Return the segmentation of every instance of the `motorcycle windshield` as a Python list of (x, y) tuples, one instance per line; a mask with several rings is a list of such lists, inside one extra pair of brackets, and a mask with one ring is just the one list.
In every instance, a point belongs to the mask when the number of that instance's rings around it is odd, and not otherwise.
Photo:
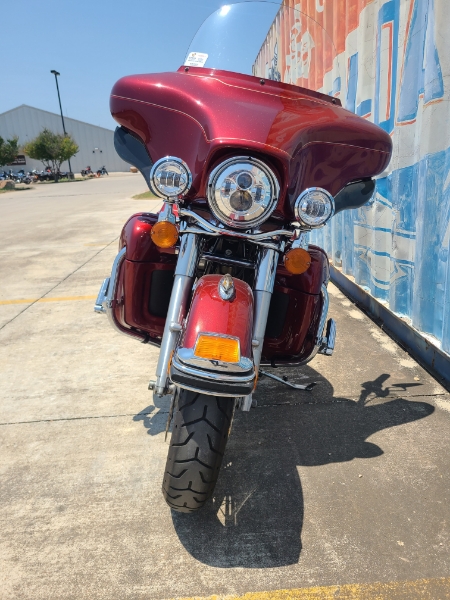
[(316, 12), (313, 18), (300, 10), (289, 6), (289, 0), (280, 3), (268, 2), (241, 2), (224, 5), (205, 20), (194, 37), (187, 52), (184, 65), (188, 67), (203, 67), (209, 70), (214, 69), (233, 72), (281, 82), (339, 97), (340, 85), (339, 67), (335, 48), (332, 40), (325, 30), (321, 21), (324, 13)]

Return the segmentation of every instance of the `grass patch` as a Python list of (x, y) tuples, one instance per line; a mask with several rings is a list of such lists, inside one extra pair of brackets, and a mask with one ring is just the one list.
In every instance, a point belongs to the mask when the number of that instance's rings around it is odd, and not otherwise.
[(159, 200), (159, 198), (149, 191), (142, 193), (134, 196), (131, 198), (139, 200), (142, 199), (146, 199)]
[[(71, 179), (65, 178), (59, 179), (58, 183), (70, 183), (74, 182), (85, 181), (89, 179), (90, 178), (79, 177), (75, 177), (77, 178)], [(45, 184), (55, 184), (56, 182), (52, 180), (48, 181), (44, 181), (36, 182), (34, 183)], [(92, 178), (95, 179), (97, 178)]]
[(23, 188), (5, 189), (0, 189), (0, 194), (5, 193), (14, 192), (18, 192), (33, 189), (30, 187), (25, 187)]

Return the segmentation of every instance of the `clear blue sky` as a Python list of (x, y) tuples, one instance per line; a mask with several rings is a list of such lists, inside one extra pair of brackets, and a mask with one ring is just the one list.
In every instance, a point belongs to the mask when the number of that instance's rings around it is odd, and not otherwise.
[(0, 113), (22, 104), (26, 104), (53, 112), (59, 112), (54, 76), (49, 71), (54, 69), (60, 72), (59, 82), (64, 115), (98, 125), (114, 129), (116, 125), (109, 113), (109, 95), (114, 82), (123, 76), (135, 73), (158, 72), (177, 69), (184, 61), (185, 53), (194, 34), (205, 18), (222, 5), (227, 4), (226, 0), (135, 0), (131, 1), (117, 0), (49, 0), (39, 3), (34, 0), (2, 0), (1, 13), (6, 19), (1, 28), (0, 41), (0, 54), (3, 68), (0, 86)]

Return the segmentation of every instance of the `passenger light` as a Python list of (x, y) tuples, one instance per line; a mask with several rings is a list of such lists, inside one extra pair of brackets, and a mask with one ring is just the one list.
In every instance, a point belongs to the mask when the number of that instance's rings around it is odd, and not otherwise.
[(200, 334), (198, 337), (194, 351), (194, 355), (198, 357), (210, 360), (216, 360), (224, 362), (235, 363), (239, 362), (240, 358), (240, 349), (239, 340), (235, 338), (231, 338), (214, 335)]
[(153, 166), (150, 173), (150, 185), (151, 189), (157, 196), (165, 198), (175, 198), (186, 193), (190, 188), (192, 181), (192, 175), (186, 163), (179, 158), (168, 156), (157, 161)]
[(295, 248), (287, 252), (284, 258), (284, 264), (286, 268), (290, 273), (295, 274), (302, 274), (308, 269), (311, 264), (311, 257), (309, 253), (305, 250), (301, 248)]
[(161, 221), (156, 223), (153, 227), (151, 231), (151, 238), (154, 244), (161, 248), (168, 248), (173, 247), (176, 243), (178, 239), (178, 230), (176, 226), (172, 223), (168, 221)]

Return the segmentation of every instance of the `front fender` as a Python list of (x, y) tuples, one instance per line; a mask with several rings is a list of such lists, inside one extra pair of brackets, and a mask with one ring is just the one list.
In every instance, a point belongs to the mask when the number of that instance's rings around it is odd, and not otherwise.
[(190, 309), (186, 321), (182, 343), (182, 348), (193, 348), (200, 332), (220, 334), (239, 338), (240, 342), (241, 355), (251, 359), (252, 355), (251, 348), (253, 317), (253, 294), (251, 288), (242, 280), (234, 279), (235, 295), (232, 300), (225, 300), (220, 297), (218, 286), (222, 277), (218, 275), (205, 275), (198, 281), (194, 291)]
[[(190, 308), (184, 326), (179, 345), (173, 357), (170, 374), (172, 381), (181, 387), (192, 389), (215, 395), (242, 396), (252, 393), (255, 380), (255, 373), (252, 354), (253, 296), (251, 288), (243, 281), (234, 278), (235, 293), (232, 300), (224, 300), (219, 293), (220, 275), (204, 275), (197, 283), (194, 290)], [(240, 357), (239, 362), (225, 362), (197, 357), (194, 352), (199, 334), (209, 334), (239, 339)]]

